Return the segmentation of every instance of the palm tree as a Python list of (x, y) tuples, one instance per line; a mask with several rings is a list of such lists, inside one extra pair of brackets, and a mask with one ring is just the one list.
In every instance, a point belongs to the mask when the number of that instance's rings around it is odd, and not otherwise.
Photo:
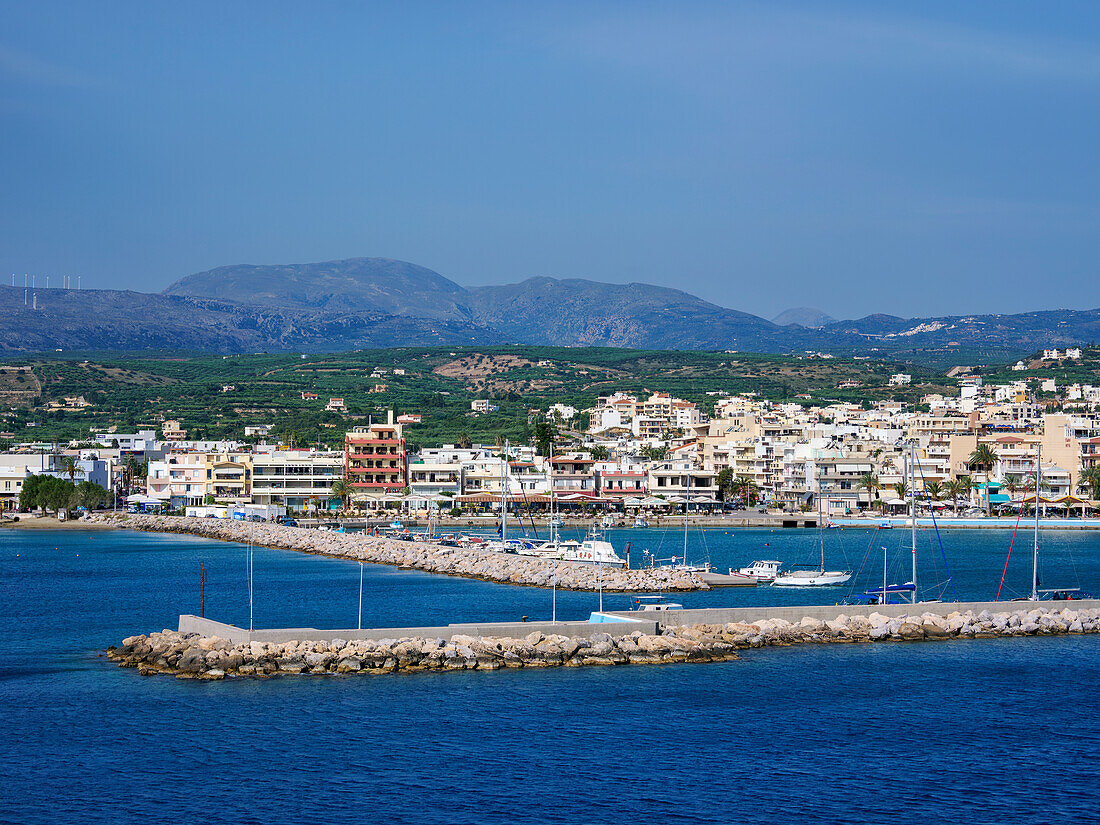
[(1002, 485), (1008, 492), (1011, 497), (1020, 487), (1021, 480), (1016, 474), (1007, 474), (1003, 480)]
[(1082, 470), (1078, 482), (1078, 489), (1089, 494), (1092, 499), (1096, 500), (1100, 500), (1100, 467), (1090, 467)]
[(132, 455), (127, 457), (124, 467), (125, 492), (128, 496), (131, 493), (134, 479), (139, 470), (139, 465), (137, 459)]
[(994, 449), (988, 444), (980, 444), (970, 455), (967, 462), (968, 467), (976, 467), (990, 473), (999, 460), (998, 456)]
[(959, 480), (951, 480), (945, 484), (943, 490), (946, 497), (951, 499), (954, 514), (957, 518), (958, 512), (958, 499), (961, 494), (961, 486)]
[(892, 485), (898, 498), (903, 500), (907, 498), (909, 491), (907, 483), (903, 481), (899, 481)]
[(338, 513), (342, 512), (347, 505), (351, 492), (351, 488), (345, 477), (340, 477), (334, 480), (330, 488), (330, 497), (339, 500), (340, 504), (338, 509)]
[(969, 501), (970, 495), (974, 487), (974, 483), (972, 477), (968, 475), (962, 475), (957, 478), (957, 482), (959, 486), (959, 493), (961, 497)]
[(759, 488), (750, 476), (740, 475), (733, 481), (732, 489), (737, 495), (741, 497), (745, 505), (751, 507), (759, 497)]
[(62, 472), (66, 473), (69, 477), (70, 482), (75, 484), (75, 474), (80, 471), (76, 458), (71, 455), (62, 455), (60, 459), (59, 465)]
[(986, 507), (986, 515), (989, 516), (989, 477), (999, 458), (993, 448), (987, 444), (980, 444), (970, 455), (968, 461), (968, 467), (981, 469), (985, 471), (985, 482), (984, 486)]
[(873, 502), (872, 495), (877, 495), (877, 490), (882, 489), (878, 477), (872, 473), (865, 473), (860, 478), (857, 484), (857, 490), (862, 489), (866, 489), (868, 496), (868, 507), (870, 508)]
[(944, 494), (944, 487), (943, 483), (937, 480), (932, 480), (925, 483), (924, 490), (931, 502), (941, 500)]

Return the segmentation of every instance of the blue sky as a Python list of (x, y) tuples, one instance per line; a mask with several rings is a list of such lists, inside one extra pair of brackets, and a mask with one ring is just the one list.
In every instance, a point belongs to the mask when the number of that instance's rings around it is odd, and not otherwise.
[(906, 316), (1100, 306), (1096, 267), (1100, 251), (1100, 7), (1093, 3), (795, 3), (758, 3), (181, 3), (4, 3), (0, 8), (0, 275), (81, 273), (85, 286), (157, 290), (185, 274), (231, 263), (283, 263), (373, 255), (412, 260), (467, 285), (512, 281), (535, 275), (647, 282), (685, 289), (720, 304), (770, 317), (788, 306), (816, 306), (839, 318), (882, 312)]

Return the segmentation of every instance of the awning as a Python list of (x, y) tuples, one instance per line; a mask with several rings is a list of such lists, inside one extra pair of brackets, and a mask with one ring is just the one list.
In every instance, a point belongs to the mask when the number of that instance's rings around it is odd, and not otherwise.
[(1005, 504), (1011, 502), (1011, 497), (1007, 494), (989, 494), (988, 499), (990, 504)]

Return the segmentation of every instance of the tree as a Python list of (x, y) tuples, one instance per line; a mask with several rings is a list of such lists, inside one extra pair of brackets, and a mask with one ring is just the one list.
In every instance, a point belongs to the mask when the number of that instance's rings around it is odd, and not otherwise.
[(52, 510), (56, 512), (67, 507), (76, 487), (73, 483), (53, 476), (45, 475), (34, 475), (25, 479), (20, 495), (20, 510), (30, 510), (37, 507), (45, 511)]
[(340, 477), (333, 481), (330, 490), (330, 497), (337, 500), (341, 503), (337, 512), (341, 512), (346, 508), (350, 501), (351, 493), (351, 487), (346, 478)]
[(959, 496), (969, 502), (971, 493), (974, 488), (974, 483), (972, 477), (968, 475), (961, 475), (956, 480), (959, 491)]
[(1078, 490), (1085, 492), (1094, 500), (1100, 500), (1100, 467), (1090, 467), (1082, 470), (1078, 482)]
[(716, 483), (720, 500), (724, 501), (728, 498), (732, 498), (735, 478), (733, 468), (726, 467), (718, 472), (716, 479)]
[(109, 492), (98, 484), (90, 481), (83, 481), (76, 485), (68, 503), (69, 507), (75, 508), (80, 507), (90, 511), (105, 506), (110, 498)]
[(600, 445), (595, 445), (589, 451), (594, 461), (605, 461), (610, 457), (610, 453), (606, 446)]
[(945, 489), (943, 483), (937, 480), (930, 480), (925, 485), (925, 492), (931, 501), (938, 501), (943, 498)]
[(909, 491), (908, 484), (902, 480), (894, 484), (893, 488), (898, 498), (903, 500), (907, 498)]
[(552, 445), (557, 435), (557, 429), (552, 422), (545, 420), (540, 420), (535, 423), (534, 430), (534, 437), (537, 454), (541, 456), (549, 456)]
[(647, 460), (651, 460), (658, 461), (662, 460), (667, 456), (668, 448), (662, 445), (657, 447), (646, 445), (641, 448), (640, 455)]
[(999, 459), (994, 449), (989, 444), (980, 444), (975, 450), (971, 452), (967, 462), (968, 467), (980, 469), (990, 473)]
[(1021, 480), (1019, 476), (1014, 474), (1007, 474), (1004, 478), (1002, 484), (1003, 488), (1007, 490), (1010, 496), (1014, 495), (1015, 492), (1021, 488)]
[(986, 510), (988, 516), (990, 507), (989, 494), (989, 476), (999, 459), (993, 448), (987, 444), (981, 444), (969, 455), (968, 466), (972, 468), (977, 468), (985, 472), (985, 482), (984, 486)]
[(752, 507), (759, 499), (759, 488), (753, 479), (745, 475), (738, 475), (734, 481), (733, 486), (733, 490), (742, 502), (743, 506)]
[(877, 492), (881, 487), (878, 477), (872, 473), (865, 473), (860, 478), (857, 484), (857, 490), (862, 489), (866, 489), (868, 496), (868, 508), (872, 505), (873, 500), (872, 496), (877, 497)]
[(944, 495), (952, 501), (953, 511), (956, 516), (958, 515), (958, 499), (961, 494), (961, 488), (958, 480), (950, 480), (943, 487)]
[(80, 470), (77, 460), (73, 455), (64, 455), (60, 457), (59, 467), (61, 471), (67, 474), (71, 483), (75, 483), (75, 476)]

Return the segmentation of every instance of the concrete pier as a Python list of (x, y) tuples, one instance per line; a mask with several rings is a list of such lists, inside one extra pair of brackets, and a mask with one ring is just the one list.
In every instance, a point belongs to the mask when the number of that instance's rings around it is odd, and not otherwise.
[[(661, 611), (654, 614), (659, 628), (701, 625), (715, 625), (731, 623), (750, 624), (765, 620), (779, 619), (789, 622), (798, 622), (806, 618), (832, 622), (840, 616), (868, 616), (875, 614), (892, 618), (930, 613), (940, 616), (947, 616), (953, 613), (999, 613), (1034, 609), (1063, 610), (1100, 609), (1100, 599), (1068, 601), (932, 602), (920, 602), (916, 604), (791, 606), (765, 607), (709, 608)], [(600, 615), (626, 621), (636, 618), (640, 613), (627, 611), (606, 611)]]
[(560, 622), (466, 623), (418, 627), (323, 630), (312, 628), (291, 628), (250, 630), (204, 618), (186, 614), (179, 617), (178, 632), (206, 637), (217, 636), (234, 644), (303, 642), (330, 642), (337, 639), (349, 641), (413, 638), (440, 639), (449, 640), (456, 636), (488, 637), (521, 639), (535, 632), (563, 635), (573, 638), (590, 638), (597, 634), (608, 634), (614, 637), (628, 636), (636, 630), (651, 635), (658, 633), (657, 622), (650, 618), (639, 620), (636, 613), (619, 623), (604, 624), (581, 621)]

